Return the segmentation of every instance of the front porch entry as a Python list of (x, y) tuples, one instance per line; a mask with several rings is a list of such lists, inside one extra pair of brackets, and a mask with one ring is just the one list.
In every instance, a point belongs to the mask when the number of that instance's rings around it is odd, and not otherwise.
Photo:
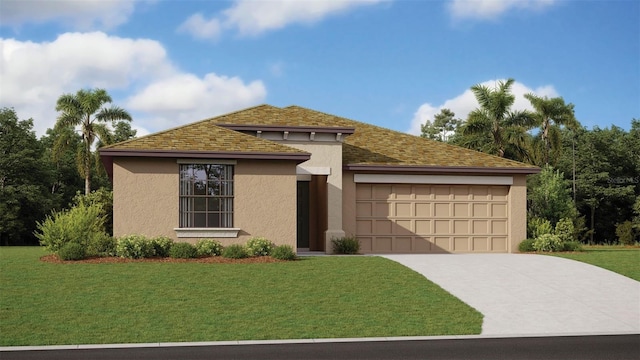
[(298, 250), (308, 249), (310, 251), (325, 251), (325, 232), (327, 229), (327, 175), (311, 175), (309, 180), (299, 180), (297, 183), (297, 246)]

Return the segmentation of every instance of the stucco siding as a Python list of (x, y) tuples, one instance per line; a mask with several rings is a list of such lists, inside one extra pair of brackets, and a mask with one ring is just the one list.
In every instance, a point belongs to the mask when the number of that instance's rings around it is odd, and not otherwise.
[[(179, 166), (176, 159), (120, 158), (114, 161), (113, 187), (114, 191), (114, 233), (116, 237), (131, 234), (138, 234), (152, 237), (161, 235), (170, 237), (176, 241), (196, 242), (199, 238), (178, 238), (175, 230), (179, 225)], [(251, 236), (263, 236), (277, 244), (287, 244), (296, 247), (296, 163), (292, 161), (261, 161), (239, 160), (235, 166), (234, 187), (234, 227), (241, 229), (237, 238), (219, 238), (223, 245), (246, 242)]]
[(119, 158), (114, 161), (113, 186), (114, 202), (114, 236), (118, 237), (123, 235), (136, 234), (152, 237), (163, 235), (177, 240), (174, 229), (178, 226), (178, 188), (178, 173), (179, 169), (175, 159), (125, 158)]
[(508, 197), (509, 207), (509, 232), (510, 236), (509, 239), (510, 247), (509, 252), (518, 252), (518, 246), (526, 237), (527, 222), (526, 205), (527, 190), (526, 187), (526, 175), (513, 175), (513, 183), (510, 189)]
[(239, 161), (236, 167), (235, 178), (235, 193), (234, 226), (241, 229), (237, 241), (242, 243), (254, 236), (262, 236), (279, 245), (286, 244), (296, 248), (296, 164), (292, 162), (264, 161)]

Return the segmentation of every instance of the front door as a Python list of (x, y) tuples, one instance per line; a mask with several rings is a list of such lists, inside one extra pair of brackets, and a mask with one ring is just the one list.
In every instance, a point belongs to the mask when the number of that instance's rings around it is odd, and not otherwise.
[(298, 181), (297, 184), (297, 248), (309, 249), (309, 236), (310, 232), (309, 223), (310, 219), (309, 214), (310, 205), (309, 186), (309, 181)]

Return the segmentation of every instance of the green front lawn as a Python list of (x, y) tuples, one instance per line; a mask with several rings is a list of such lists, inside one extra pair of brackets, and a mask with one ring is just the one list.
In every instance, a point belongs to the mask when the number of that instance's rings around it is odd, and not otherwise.
[(35, 345), (235, 340), (402, 336), (461, 334), (480, 334), (482, 315), (418, 274), (392, 261), (377, 257), (325, 257), (305, 258), (296, 262), (241, 264), (164, 263), (59, 264), (40, 262), (39, 257), (46, 254), (41, 248), (0, 248), (0, 345)]
[(584, 252), (566, 253), (549, 253), (552, 255), (567, 258), (587, 263), (613, 271), (636, 280), (640, 282), (640, 247), (603, 246), (586, 246)]

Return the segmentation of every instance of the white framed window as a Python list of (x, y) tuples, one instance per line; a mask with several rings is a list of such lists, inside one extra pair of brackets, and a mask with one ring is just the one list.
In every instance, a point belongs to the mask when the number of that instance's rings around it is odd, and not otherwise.
[(233, 228), (234, 190), (234, 166), (227, 164), (218, 164), (196, 163), (190, 164), (180, 163), (180, 171), (179, 218), (179, 225), (181, 229)]

